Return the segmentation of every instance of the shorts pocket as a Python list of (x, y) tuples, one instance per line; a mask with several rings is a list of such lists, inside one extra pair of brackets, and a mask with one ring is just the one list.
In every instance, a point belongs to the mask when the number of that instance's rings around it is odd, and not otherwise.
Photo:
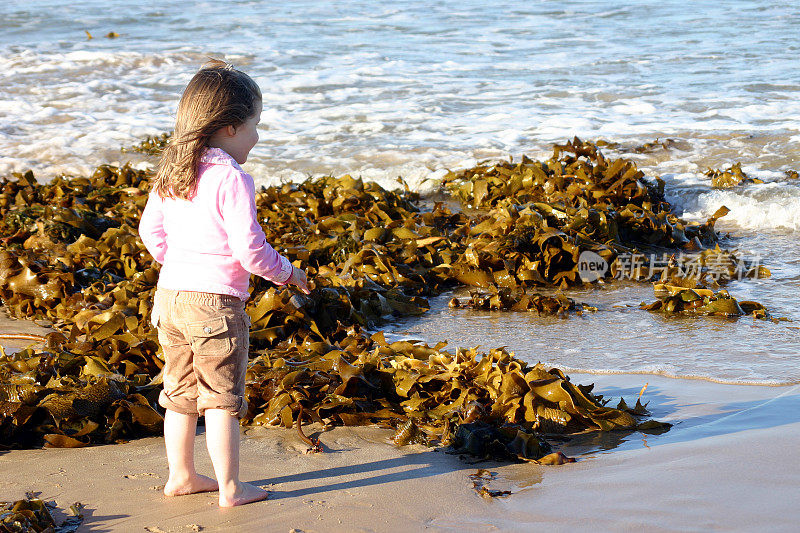
[(230, 354), (233, 350), (233, 345), (231, 337), (233, 333), (231, 325), (231, 318), (223, 316), (213, 318), (198, 322), (193, 322), (186, 325), (191, 340), (193, 352), (198, 356), (222, 356)]

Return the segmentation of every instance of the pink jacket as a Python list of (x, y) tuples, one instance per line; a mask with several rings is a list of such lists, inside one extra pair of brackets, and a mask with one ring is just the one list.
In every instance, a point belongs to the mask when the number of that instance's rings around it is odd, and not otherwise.
[(257, 219), (254, 181), (230, 155), (218, 148), (208, 148), (201, 157), (196, 193), (191, 200), (163, 198), (152, 191), (140, 221), (139, 230), (142, 241), (155, 260), (162, 264), (158, 286), (168, 289), (216, 293), (235, 296), (243, 300), (248, 300), (249, 275), (253, 273), (281, 285), (287, 282), (293, 270), (289, 260), (277, 253), (266, 241), (265, 235)]

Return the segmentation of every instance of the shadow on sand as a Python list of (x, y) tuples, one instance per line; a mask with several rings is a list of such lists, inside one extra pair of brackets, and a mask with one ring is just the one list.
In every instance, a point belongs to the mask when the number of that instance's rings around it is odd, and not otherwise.
[[(256, 485), (270, 483), (276, 485), (295, 482), (310, 481), (320, 481), (313, 486), (289, 490), (272, 491), (269, 499), (293, 498), (340, 490), (345, 490), (406, 480), (424, 478), (460, 470), (475, 470), (479, 467), (467, 463), (440, 451), (431, 450), (418, 453), (414, 453), (395, 458), (305, 472), (253, 481)], [(331, 482), (327, 480), (341, 476), (350, 477), (369, 473), (368, 477)], [(487, 468), (501, 464), (494, 462), (487, 462), (480, 465)]]

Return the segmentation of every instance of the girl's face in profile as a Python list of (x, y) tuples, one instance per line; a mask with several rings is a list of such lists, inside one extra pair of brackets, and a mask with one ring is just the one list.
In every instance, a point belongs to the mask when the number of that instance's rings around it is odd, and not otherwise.
[[(221, 147), (240, 164), (245, 163), (251, 150), (259, 140), (259, 136), (257, 130), (257, 126), (260, 121), (262, 106), (262, 101), (256, 102), (256, 112), (242, 124), (236, 128), (228, 127), (222, 129), (228, 129), (229, 136), (225, 137)], [(231, 131), (235, 132), (230, 135)]]

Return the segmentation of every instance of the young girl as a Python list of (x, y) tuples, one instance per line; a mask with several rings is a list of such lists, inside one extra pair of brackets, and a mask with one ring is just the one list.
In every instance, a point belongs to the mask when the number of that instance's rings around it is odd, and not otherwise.
[[(256, 217), (254, 179), (240, 168), (258, 140), (257, 126), (263, 105), (260, 90), (251, 77), (216, 59), (205, 65), (190, 81), (180, 101), (173, 138), (163, 154), (139, 228), (144, 245), (162, 266), (154, 300), (152, 317), (166, 359), (159, 403), (166, 409), (164, 430), (169, 477), (163, 492), (168, 496), (219, 490), (219, 506), (228, 507), (266, 499), (267, 491), (239, 480), (239, 419), (246, 413), (245, 376), (248, 358), (250, 320), (244, 310), (251, 272), (279, 284), (293, 284), (308, 294), (306, 275), (268, 245)], [(204, 414), (207, 446), (217, 481), (195, 472), (193, 452), (197, 418)]]

